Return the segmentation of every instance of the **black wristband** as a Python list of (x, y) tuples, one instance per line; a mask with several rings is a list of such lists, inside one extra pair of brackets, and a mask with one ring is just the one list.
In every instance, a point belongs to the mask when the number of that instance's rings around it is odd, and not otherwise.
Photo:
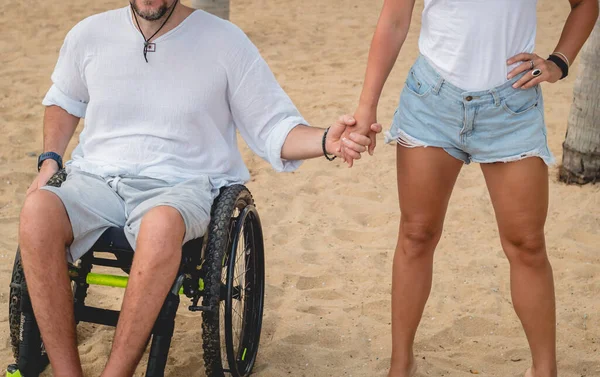
[(329, 157), (331, 156), (327, 153), (326, 146), (326, 138), (329, 131), (329, 126), (325, 131), (322, 140), (322, 147), (323, 153), (326, 159), (330, 161), (334, 161), (337, 156)]
[(561, 58), (559, 56), (555, 55), (550, 55), (547, 60), (551, 61), (554, 63), (560, 68), (562, 72), (562, 77), (559, 79), (562, 79), (568, 76), (569, 68), (568, 64)]

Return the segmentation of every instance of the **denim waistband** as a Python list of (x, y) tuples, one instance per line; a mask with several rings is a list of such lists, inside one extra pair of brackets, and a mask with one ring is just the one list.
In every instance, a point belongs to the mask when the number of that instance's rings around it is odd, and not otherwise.
[(433, 93), (442, 95), (447, 98), (470, 104), (492, 103), (499, 105), (502, 98), (507, 98), (523, 89), (516, 89), (511, 86), (522, 77), (526, 72), (520, 74), (512, 78), (500, 86), (486, 90), (478, 91), (468, 91), (460, 88), (452, 84), (442, 77), (431, 65), (423, 55), (420, 55), (416, 61), (412, 68), (419, 79), (431, 85)]

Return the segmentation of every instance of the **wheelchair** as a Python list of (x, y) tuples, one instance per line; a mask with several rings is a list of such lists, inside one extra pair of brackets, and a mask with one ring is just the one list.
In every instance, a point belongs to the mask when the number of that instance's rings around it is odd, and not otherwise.
[[(191, 299), (190, 312), (202, 312), (202, 329), (203, 355), (207, 377), (223, 377), (226, 373), (234, 377), (245, 377), (250, 375), (257, 357), (261, 330), (264, 299), (264, 249), (261, 223), (250, 192), (244, 185), (235, 185), (222, 189), (211, 210), (211, 220), (205, 237), (187, 242), (182, 249), (182, 259), (177, 276), (159, 314), (148, 340), (150, 346), (146, 377), (163, 377), (174, 328), (174, 322), (181, 294)], [(85, 300), (90, 284), (126, 288), (128, 276), (91, 273), (93, 266), (117, 267), (128, 274), (134, 254), (121, 228), (109, 228), (88, 252), (77, 263), (68, 265), (72, 288), (76, 323), (87, 322), (116, 327), (120, 311), (87, 306)], [(10, 287), (9, 315), (11, 344), (16, 363), (7, 367), (7, 377), (34, 377), (42, 373), (49, 363), (33, 312), (21, 263), (20, 252), (17, 248)], [(60, 170), (47, 184), (59, 187), (66, 178), (66, 171)]]

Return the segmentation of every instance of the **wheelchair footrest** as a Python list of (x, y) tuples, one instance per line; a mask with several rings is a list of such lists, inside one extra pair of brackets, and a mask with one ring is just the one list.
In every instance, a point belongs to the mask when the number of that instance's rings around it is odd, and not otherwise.
[(193, 312), (204, 311), (212, 312), (216, 312), (216, 311), (215, 307), (211, 306), (203, 306), (191, 305), (193, 306), (189, 306), (189, 310)]

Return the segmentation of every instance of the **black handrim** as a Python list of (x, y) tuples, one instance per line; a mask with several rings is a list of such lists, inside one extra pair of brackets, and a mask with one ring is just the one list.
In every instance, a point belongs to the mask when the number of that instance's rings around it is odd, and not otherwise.
[(225, 296), (221, 304), (225, 345), (223, 361), (227, 360), (228, 368), (234, 377), (249, 375), (256, 360), (261, 331), (264, 290), (264, 254), (260, 221), (254, 206), (246, 206), (235, 219), (229, 251), (223, 265), (223, 275), (225, 286)]

